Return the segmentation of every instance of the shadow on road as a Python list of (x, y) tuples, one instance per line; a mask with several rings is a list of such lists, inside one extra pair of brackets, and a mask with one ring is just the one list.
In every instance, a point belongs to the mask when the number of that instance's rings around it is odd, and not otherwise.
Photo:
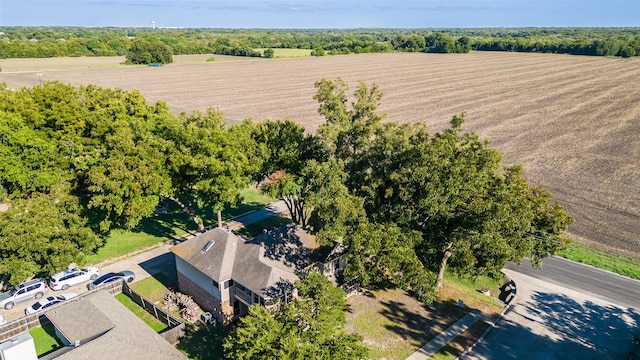
[(559, 339), (553, 339), (557, 346), (564, 347), (571, 349), (567, 354), (574, 358), (579, 358), (576, 354), (584, 353), (582, 359), (593, 358), (605, 359), (609, 358), (614, 359), (626, 358), (633, 349), (635, 337), (640, 333), (640, 313), (631, 308), (622, 308), (610, 305), (604, 306), (588, 301), (580, 303), (564, 295), (534, 292), (530, 301), (525, 304), (528, 313), (537, 318), (548, 328), (562, 335)]

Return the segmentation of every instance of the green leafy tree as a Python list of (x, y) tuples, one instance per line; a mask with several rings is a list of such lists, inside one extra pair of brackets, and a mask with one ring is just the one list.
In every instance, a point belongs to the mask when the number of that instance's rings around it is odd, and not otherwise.
[(335, 242), (344, 243), (347, 236), (356, 227), (358, 223), (367, 218), (363, 206), (363, 200), (351, 194), (345, 183), (347, 178), (342, 162), (334, 158), (322, 163), (313, 160), (309, 162), (304, 184), (304, 193), (307, 194), (305, 205), (310, 214), (309, 225), (314, 232), (318, 233), (317, 239), (322, 243), (331, 244)]
[(456, 52), (459, 53), (469, 53), (471, 50), (471, 44), (472, 46), (471, 39), (467, 36), (460, 36), (456, 41)]
[[(474, 133), (465, 133), (460, 129), (464, 119), (462, 115), (453, 117), (450, 128), (429, 138), (424, 126), (389, 127), (390, 135), (381, 135), (376, 139), (383, 143), (372, 146), (379, 165), (370, 169), (369, 196), (370, 202), (366, 206), (372, 218), (395, 222), (402, 227), (420, 231), (423, 240), (415, 245), (416, 253), (425, 266), (438, 274), (437, 285), (441, 284), (442, 277), (448, 264), (458, 271), (467, 274), (496, 274), (509, 261), (519, 261), (525, 256), (535, 256), (540, 253), (552, 253), (563, 245), (559, 236), (570, 222), (570, 217), (558, 206), (549, 206), (548, 199), (529, 187), (520, 167), (502, 168), (500, 155)], [(537, 231), (555, 234), (548, 237), (530, 235)]]
[(412, 230), (404, 230), (392, 223), (377, 223), (361, 222), (347, 237), (345, 243), (350, 251), (349, 251), (345, 273), (349, 278), (357, 278), (360, 284), (364, 286), (375, 285), (385, 287), (391, 284), (408, 291), (412, 291), (421, 301), (430, 302), (435, 299), (435, 274), (425, 267), (416, 253), (416, 247), (422, 243), (422, 233)]
[(57, 142), (46, 137), (46, 135), (34, 130), (27, 126), (19, 115), (0, 111), (0, 198), (9, 197), (14, 198), (28, 195), (37, 192), (48, 191), (50, 187), (60, 182), (65, 177), (66, 167), (63, 160), (59, 155), (57, 149)]
[(451, 53), (455, 52), (456, 48), (456, 42), (449, 35), (439, 32), (435, 32), (430, 34), (425, 37), (426, 48), (425, 52), (438, 53)]
[(305, 207), (305, 199), (302, 192), (303, 188), (303, 177), (287, 173), (284, 171), (276, 171), (269, 176), (268, 180), (263, 186), (262, 190), (267, 194), (273, 197), (278, 198), (283, 200), (290, 214), (291, 220), (306, 228), (309, 215), (308, 208)]
[(82, 211), (78, 198), (71, 195), (67, 183), (54, 187), (50, 193), (39, 193), (25, 199), (17, 199), (12, 201), (8, 211), (0, 213), (0, 273), (9, 276), (8, 282), (15, 285), (31, 277), (35, 274), (46, 276), (67, 267), (71, 263), (83, 264), (86, 260), (86, 256), (91, 254), (101, 245), (102, 241), (90, 228), (87, 224), (87, 220), (81, 215)]
[(151, 64), (155, 63), (160, 64), (167, 64), (173, 62), (173, 51), (171, 47), (159, 41), (155, 41), (146, 39), (137, 39), (132, 42), (126, 56), (126, 62), (133, 64)]
[(228, 129), (222, 119), (221, 113), (209, 108), (206, 115), (196, 112), (189, 116), (183, 113), (175, 119), (167, 118), (165, 123), (160, 126), (158, 132), (163, 141), (166, 154), (166, 167), (171, 184), (171, 190), (163, 195), (177, 204), (190, 215), (201, 231), (206, 230), (202, 221), (196, 210), (209, 208), (218, 213), (218, 225), (221, 225), (221, 211), (226, 203), (237, 203), (240, 199), (240, 190), (245, 188), (251, 180), (251, 175), (259, 170), (260, 164), (250, 160), (246, 148), (255, 148), (249, 127), (245, 125)]
[(90, 197), (89, 206), (105, 211), (105, 219), (102, 223), (102, 229), (106, 231), (111, 228), (133, 228), (144, 218), (150, 215), (157, 206), (160, 195), (169, 191), (171, 186), (165, 165), (165, 159), (159, 153), (159, 140), (154, 138), (150, 128), (142, 130), (142, 122), (130, 123), (115, 120), (115, 128), (112, 134), (106, 136), (104, 144), (106, 148), (103, 157), (96, 159), (94, 164), (88, 169), (86, 182)]
[(266, 58), (273, 58), (275, 57), (275, 53), (274, 49), (270, 48), (263, 50), (263, 56)]
[(293, 221), (306, 226), (309, 214), (304, 205), (303, 187), (307, 167), (306, 163), (312, 159), (323, 159), (326, 155), (317, 137), (305, 134), (305, 129), (300, 125), (291, 121), (267, 121), (252, 125), (252, 137), (257, 145), (262, 167), (256, 174), (256, 180), (261, 181), (268, 178), (261, 189), (271, 196), (282, 199), (285, 203)]
[(377, 85), (367, 86), (365, 82), (360, 82), (354, 93), (355, 101), (351, 103), (351, 108), (347, 107), (347, 97), (345, 93), (348, 85), (340, 79), (333, 81), (323, 79), (315, 84), (317, 92), (314, 97), (319, 103), (319, 112), (327, 121), (318, 128), (318, 133), (330, 152), (337, 158), (343, 161), (348, 177), (347, 185), (352, 189), (362, 182), (361, 173), (362, 163), (369, 148), (372, 139), (386, 115), (377, 113), (377, 109), (380, 103), (383, 94)]
[(239, 325), (224, 343), (225, 355), (232, 359), (365, 359), (369, 351), (362, 343), (362, 337), (356, 334), (349, 334), (344, 331), (346, 302), (343, 290), (334, 287), (323, 275), (313, 272), (306, 278), (295, 283), (300, 297), (271, 313), (260, 305), (251, 306), (249, 314), (241, 319)]
[(301, 175), (305, 167), (308, 160), (315, 159), (320, 160), (326, 157), (321, 144), (316, 136), (309, 134), (305, 134), (305, 128), (301, 125), (290, 120), (280, 121), (267, 120), (262, 122), (248, 124), (251, 128), (251, 136), (257, 147), (258, 155), (261, 159), (260, 163), (262, 166), (256, 174), (255, 180), (259, 182), (268, 176), (279, 170), (294, 175)]

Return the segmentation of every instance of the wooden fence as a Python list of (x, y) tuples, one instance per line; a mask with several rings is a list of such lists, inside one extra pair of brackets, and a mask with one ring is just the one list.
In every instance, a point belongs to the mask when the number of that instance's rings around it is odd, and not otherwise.
[(157, 306), (152, 302), (130, 288), (127, 284), (123, 282), (122, 292), (131, 298), (136, 303), (168, 327), (167, 329), (160, 333), (167, 341), (173, 345), (177, 344), (184, 333), (185, 324), (179, 319), (173, 316), (161, 308)]
[[(78, 299), (85, 297), (97, 291), (106, 291), (113, 295), (123, 293), (128, 296), (135, 302), (168, 327), (160, 334), (170, 343), (175, 345), (184, 334), (184, 328), (185, 326), (183, 322), (152, 303), (133, 290), (124, 282), (114, 282), (78, 295)], [(29, 315), (0, 326), (0, 343), (9, 340), (27, 332), (32, 328), (41, 326), (50, 322), (41, 312), (35, 314)], [(52, 306), (48, 311), (64, 304), (64, 302)]]

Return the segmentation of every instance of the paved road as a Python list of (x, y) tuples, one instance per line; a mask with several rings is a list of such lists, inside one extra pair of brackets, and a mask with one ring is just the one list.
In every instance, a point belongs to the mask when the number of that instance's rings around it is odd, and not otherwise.
[(511, 264), (503, 271), (517, 284), (517, 297), (512, 306), (495, 328), (474, 348), (463, 359), (527, 359), (626, 359), (634, 347), (634, 337), (640, 337), (640, 282), (613, 273), (559, 258), (545, 259), (542, 270), (533, 269), (528, 262), (521, 267)]
[(524, 261), (522, 266), (518, 266), (514, 264), (508, 264), (507, 269), (522, 273), (534, 278), (542, 280), (606, 300), (621, 306), (633, 308), (640, 311), (640, 281), (635, 280), (607, 271), (568, 260), (558, 257), (544, 258), (542, 270), (538, 270), (531, 267), (530, 262)]
[(226, 224), (229, 229), (233, 230), (237, 230), (246, 225), (260, 221), (269, 217), (275, 216), (279, 214), (284, 214), (288, 211), (284, 202), (285, 201), (280, 201), (273, 203), (264, 208), (241, 216), (230, 221)]
[(525, 360), (544, 359), (627, 359), (634, 346), (634, 336), (640, 336), (640, 313), (631, 308), (616, 305), (604, 300), (507, 269), (504, 272), (517, 283), (517, 298), (513, 305), (493, 330), (462, 359), (484, 360), (521, 359)]
[[(134, 272), (136, 276), (135, 282), (153, 275), (159, 272), (161, 263), (176, 262), (169, 252), (172, 244), (167, 242), (134, 255), (125, 257), (119, 260), (106, 265), (99, 266), (100, 274), (104, 274), (110, 272), (118, 272), (124, 270), (129, 270)], [(24, 309), (30, 306), (38, 300), (32, 299), (15, 305), (11, 310), (0, 309), (0, 314), (4, 316), (7, 322), (18, 319), (24, 316)], [(45, 296), (58, 295), (65, 293), (71, 292), (80, 294), (87, 291), (87, 282), (70, 287), (67, 291), (55, 291), (51, 290), (45, 294)]]

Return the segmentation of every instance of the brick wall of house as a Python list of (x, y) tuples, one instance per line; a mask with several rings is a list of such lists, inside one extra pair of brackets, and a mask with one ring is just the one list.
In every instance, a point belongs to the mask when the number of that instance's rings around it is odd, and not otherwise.
[(177, 274), (179, 291), (192, 297), (196, 303), (206, 311), (210, 312), (220, 321), (224, 320), (221, 311), (222, 307), (219, 300), (214, 297), (185, 275), (178, 271)]

